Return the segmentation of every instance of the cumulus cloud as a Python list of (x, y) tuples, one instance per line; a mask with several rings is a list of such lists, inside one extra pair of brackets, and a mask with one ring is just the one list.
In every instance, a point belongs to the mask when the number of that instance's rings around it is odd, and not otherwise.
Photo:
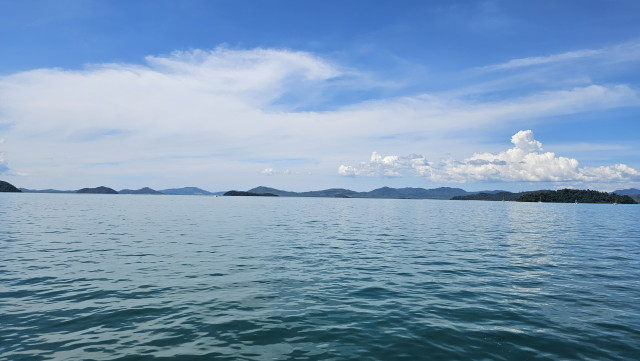
[(424, 177), (435, 182), (454, 182), (461, 183), (481, 181), (518, 181), (537, 182), (541, 181), (562, 182), (594, 182), (601, 183), (636, 180), (640, 180), (640, 172), (624, 164), (618, 164), (610, 166), (590, 167), (579, 168), (577, 159), (557, 156), (552, 152), (545, 152), (540, 142), (534, 139), (532, 130), (520, 131), (511, 137), (513, 147), (497, 154), (489, 153), (477, 153), (472, 156), (461, 161), (448, 160), (437, 162), (427, 162), (424, 157), (416, 155), (404, 156), (382, 156), (374, 152), (369, 162), (363, 162), (357, 166), (341, 165), (338, 170), (339, 174), (346, 176), (397, 176), (410, 175)]
[(369, 162), (361, 163), (360, 167), (356, 167), (345, 165), (341, 165), (338, 170), (339, 174), (347, 176), (374, 176), (399, 177), (409, 172), (414, 172), (430, 165), (422, 155), (413, 154), (406, 156), (383, 156), (374, 151)]

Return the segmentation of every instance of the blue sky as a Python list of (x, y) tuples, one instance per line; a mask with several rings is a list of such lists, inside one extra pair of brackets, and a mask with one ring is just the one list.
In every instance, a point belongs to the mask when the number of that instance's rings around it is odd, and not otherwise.
[(570, 187), (610, 190), (640, 186), (640, 146), (638, 141), (640, 108), (640, 3), (636, 1), (87, 1), (0, 1), (0, 178), (26, 188), (74, 188), (103, 185), (121, 188), (197, 186), (210, 190), (247, 189), (261, 184), (295, 191), (337, 187), (366, 190), (382, 186), (405, 187), (455, 186), (470, 190), (493, 189), (517, 190)]

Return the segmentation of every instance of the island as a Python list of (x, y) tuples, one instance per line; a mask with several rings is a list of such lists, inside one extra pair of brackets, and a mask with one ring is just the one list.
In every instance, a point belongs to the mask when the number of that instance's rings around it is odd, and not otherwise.
[(258, 193), (243, 191), (237, 191), (233, 190), (227, 192), (222, 195), (225, 196), (253, 196), (274, 197), (278, 197), (278, 195), (271, 193)]
[(106, 187), (104, 186), (99, 186), (101, 187), (91, 188), (83, 188), (77, 191), (76, 192), (76, 193), (85, 194), (118, 194), (118, 192), (111, 188)]
[(563, 189), (555, 191), (550, 190), (530, 192), (521, 195), (516, 201), (521, 202), (541, 202), (564, 203), (599, 203), (622, 204), (638, 204), (635, 200), (629, 196), (591, 190)]
[(22, 191), (10, 183), (4, 181), (0, 181), (0, 192), (22, 192)]
[(493, 194), (483, 193), (479, 193), (453, 197), (452, 200), (474, 200), (497, 201), (535, 202), (550, 203), (599, 203), (622, 204), (637, 204), (636, 200), (630, 196), (617, 194), (616, 192), (610, 193), (591, 190), (563, 189), (557, 191), (549, 190), (530, 191), (517, 193), (507, 192), (502, 192)]
[(155, 190), (148, 187), (146, 187), (136, 190), (124, 189), (119, 191), (118, 193), (121, 194), (135, 194), (156, 195), (163, 195), (164, 193)]
[(473, 200), (496, 201), (515, 201), (524, 193), (515, 193), (504, 191), (503, 192), (493, 193), (482, 192), (465, 195), (457, 196), (452, 197), (451, 200)]

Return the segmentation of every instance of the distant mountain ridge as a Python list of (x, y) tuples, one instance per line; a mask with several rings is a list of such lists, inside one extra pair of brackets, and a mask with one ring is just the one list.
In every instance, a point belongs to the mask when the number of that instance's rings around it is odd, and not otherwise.
[[(196, 187), (189, 187), (165, 189), (158, 191), (148, 187), (144, 187), (136, 190), (124, 189), (115, 193), (122, 194), (147, 194), (160, 195), (164, 194), (171, 195), (220, 195), (225, 192), (217, 192), (213, 193)], [(36, 190), (20, 188), (21, 191), (28, 193), (99, 193), (99, 192), (88, 191), (95, 188), (84, 188), (80, 190), (62, 190), (50, 189)]]
[(635, 195), (640, 195), (640, 189), (632, 188), (628, 188), (630, 189), (617, 190), (611, 193), (615, 193), (619, 195), (626, 195), (630, 196)]
[(148, 187), (147, 187), (142, 188), (137, 190), (133, 190), (125, 189), (119, 191), (119, 194), (139, 194), (156, 195), (160, 195), (165, 194), (158, 191), (152, 189)]
[(19, 188), (22, 192), (29, 193), (75, 193), (78, 191), (76, 190), (64, 190), (48, 189), (36, 190), (23, 188)]
[[(492, 190), (468, 192), (461, 188), (443, 187), (429, 189), (408, 187), (400, 188), (382, 187), (370, 191), (360, 192), (342, 188), (333, 188), (315, 191), (294, 192), (263, 186), (258, 186), (245, 192), (257, 194), (271, 194), (283, 197), (319, 197), (342, 198), (378, 198), (401, 199), (442, 199), (467, 200), (514, 201), (526, 194), (540, 192), (554, 192), (542, 190), (519, 192), (515, 193), (501, 190)], [(124, 189), (119, 192), (107, 187), (85, 188), (78, 190), (69, 190), (65, 191), (52, 189), (34, 190), (22, 188), (16, 188), (6, 182), (0, 181), (0, 191), (6, 192), (13, 188), (19, 192), (32, 193), (80, 193), (113, 194), (194, 195), (223, 195), (227, 191), (212, 192), (196, 187), (171, 188), (158, 191), (148, 187), (144, 187), (136, 190)], [(621, 197), (627, 196), (640, 203), (640, 189), (630, 188), (611, 192)], [(619, 203), (624, 198), (619, 198)]]
[(334, 188), (316, 191), (296, 192), (285, 191), (268, 187), (260, 186), (247, 191), (253, 193), (269, 193), (284, 197), (309, 197), (360, 198), (380, 198), (403, 199), (450, 199), (455, 196), (462, 195), (466, 195), (471, 193), (459, 188), (442, 187), (432, 189), (416, 188), (394, 188), (386, 187), (378, 188), (368, 192), (360, 192), (339, 188)]
[(159, 192), (163, 194), (178, 195), (214, 195), (214, 193), (195, 187), (184, 187), (182, 188), (175, 188), (160, 190)]
[(640, 189), (632, 188), (628, 188), (630, 189), (617, 190), (613, 192), (619, 195), (625, 195), (630, 197), (636, 201), (636, 202), (640, 203)]

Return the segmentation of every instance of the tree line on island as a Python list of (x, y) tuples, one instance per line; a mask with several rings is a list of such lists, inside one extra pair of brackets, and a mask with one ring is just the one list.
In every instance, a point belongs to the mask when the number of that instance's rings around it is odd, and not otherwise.
[(320, 197), (343, 198), (377, 198), (400, 199), (423, 199), (505, 201), (530, 202), (577, 203), (595, 203), (636, 204), (640, 199), (640, 190), (633, 188), (615, 191), (611, 193), (588, 190), (564, 189), (555, 191), (549, 190), (530, 191), (517, 193), (499, 190), (478, 192), (468, 192), (460, 188), (443, 187), (431, 189), (417, 188), (396, 188), (384, 187), (365, 192), (359, 192), (341, 188), (334, 188), (318, 191), (296, 192), (287, 191), (261, 186), (245, 191), (210, 192), (196, 187), (188, 187), (157, 190), (146, 187), (135, 190), (124, 189), (119, 191), (103, 186), (92, 188), (83, 188), (78, 190), (64, 191), (52, 189), (34, 190), (18, 188), (7, 182), (0, 181), (0, 192), (51, 193), (108, 194), (132, 194), (165, 195), (252, 196), (283, 197)]
[(475, 200), (498, 201), (535, 202), (550, 203), (600, 203), (623, 204), (638, 204), (637, 200), (628, 195), (621, 195), (615, 192), (610, 193), (591, 190), (562, 189), (557, 191), (549, 190), (545, 190), (515, 193), (507, 192), (502, 192), (494, 194), (480, 193), (470, 195), (453, 197), (452, 200)]

